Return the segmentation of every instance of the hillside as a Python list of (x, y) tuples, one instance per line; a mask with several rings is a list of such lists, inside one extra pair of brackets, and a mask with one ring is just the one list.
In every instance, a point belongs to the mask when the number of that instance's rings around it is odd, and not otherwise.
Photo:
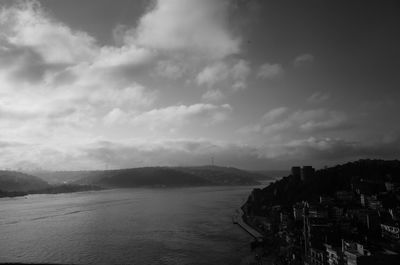
[(13, 171), (6, 171), (2, 170), (0, 173), (0, 190), (7, 192), (24, 192), (28, 191), (45, 189), (51, 186), (45, 181), (35, 176), (29, 175), (24, 173)]
[(315, 200), (321, 195), (331, 195), (340, 190), (349, 190), (353, 185), (358, 185), (362, 182), (364, 186), (368, 183), (375, 189), (382, 189), (385, 181), (400, 183), (400, 161), (396, 160), (387, 161), (383, 160), (374, 160), (364, 159), (328, 168), (317, 170), (312, 178), (306, 181), (302, 181), (290, 175), (282, 179), (271, 184), (260, 191), (260, 196), (264, 202), (271, 204), (292, 204), (297, 201), (306, 200)]
[(83, 178), (93, 176), (91, 175), (96, 175), (101, 174), (99, 173), (103, 171), (33, 171), (29, 172), (25, 172), (38, 177), (44, 180), (50, 184), (55, 185), (63, 184), (68, 183), (73, 183)]
[(91, 171), (83, 172), (82, 179), (75, 182), (79, 184), (96, 185), (104, 187), (125, 187), (148, 186), (193, 186), (216, 185), (254, 185), (259, 183), (254, 178), (256, 174), (233, 168), (207, 166), (205, 167), (151, 167), (115, 170), (99, 171)]
[(0, 171), (0, 198), (5, 197), (11, 197), (24, 196), (28, 194), (46, 194), (69, 193), (83, 191), (94, 190), (98, 190), (102, 188), (93, 185), (63, 184), (51, 185), (47, 182), (36, 176), (31, 175), (15, 171)]
[(256, 180), (262, 176), (259, 174), (231, 167), (207, 166), (203, 166), (201, 167), (184, 167), (174, 168), (177, 170), (205, 179), (206, 181), (215, 185), (249, 185), (256, 184)]

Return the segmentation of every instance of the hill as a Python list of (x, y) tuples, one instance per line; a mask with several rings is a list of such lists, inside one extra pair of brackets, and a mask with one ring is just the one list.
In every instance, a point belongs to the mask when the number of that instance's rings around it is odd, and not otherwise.
[(150, 186), (194, 186), (217, 185), (255, 185), (259, 183), (254, 179), (257, 174), (233, 168), (208, 166), (202, 167), (148, 167), (116, 170), (96, 171), (88, 171), (82, 172), (82, 178), (74, 183), (89, 185), (96, 185), (104, 187), (127, 187)]
[(69, 183), (73, 183), (85, 177), (93, 175), (93, 173), (97, 174), (97, 172), (102, 172), (100, 171), (46, 171), (42, 170), (40, 171), (34, 171), (24, 172), (35, 176), (36, 176), (44, 180), (50, 184), (53, 185), (57, 185)]
[(47, 182), (36, 176), (31, 175), (15, 171), (0, 171), (0, 198), (5, 197), (11, 197), (24, 196), (28, 194), (48, 194), (67, 193), (92, 190), (98, 190), (102, 188), (92, 185), (66, 184), (51, 185)]
[(7, 192), (25, 192), (35, 190), (39, 190), (48, 188), (51, 186), (47, 182), (35, 176), (19, 172), (13, 171), (8, 171), (2, 170), (0, 173), (0, 190)]
[(356, 185), (368, 186), (374, 189), (383, 189), (385, 181), (400, 183), (400, 161), (396, 160), (387, 161), (383, 160), (376, 160), (364, 159), (328, 168), (321, 169), (316, 171), (313, 177), (304, 182), (291, 175), (285, 177), (280, 180), (273, 183), (258, 192), (264, 203), (273, 204), (286, 204), (290, 205), (297, 201), (308, 200), (315, 200), (321, 195), (332, 195), (336, 192), (342, 190), (350, 190)]

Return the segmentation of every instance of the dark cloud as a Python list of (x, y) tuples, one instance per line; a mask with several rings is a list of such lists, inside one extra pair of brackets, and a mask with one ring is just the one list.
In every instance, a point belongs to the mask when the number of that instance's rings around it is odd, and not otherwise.
[(400, 139), (396, 139), (390, 142), (371, 142), (349, 141), (342, 139), (332, 139), (328, 138), (324, 139), (319, 139), (310, 137), (312, 138), (297, 141), (293, 141), (285, 146), (284, 147), (285, 152), (284, 153), (285, 158), (289, 160), (292, 159), (299, 160), (295, 158), (300, 156), (302, 160), (312, 164), (330, 163), (337, 162), (342, 162), (366, 158), (399, 159), (400, 147)]
[(0, 49), (0, 68), (7, 69), (12, 69), (9, 75), (10, 79), (15, 82), (28, 82), (34, 84), (36, 84), (42, 81), (44, 76), (47, 72), (57, 72), (61, 70), (66, 68), (69, 64), (63, 64), (47, 63), (44, 59), (40, 53), (36, 52), (33, 48), (26, 46), (19, 46), (7, 43), (5, 43)]

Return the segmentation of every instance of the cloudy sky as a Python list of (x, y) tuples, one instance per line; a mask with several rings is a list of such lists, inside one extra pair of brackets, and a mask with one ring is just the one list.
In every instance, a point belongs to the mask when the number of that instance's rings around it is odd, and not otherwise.
[(177, 166), (210, 164), (212, 156), (219, 165), (253, 169), (286, 169), (294, 165), (308, 164), (318, 167), (361, 158), (399, 158), (400, 152), (400, 86), (400, 16), (397, 1), (350, 1), (222, 0), (182, 0), (130, 1), (126, 0), (46, 1), (3, 1), (0, 5), (0, 168), (45, 169), (100, 169), (160, 165)]

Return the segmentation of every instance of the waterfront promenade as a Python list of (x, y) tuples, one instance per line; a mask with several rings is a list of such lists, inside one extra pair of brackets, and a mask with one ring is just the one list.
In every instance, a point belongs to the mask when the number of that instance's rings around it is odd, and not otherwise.
[(261, 242), (263, 239), (263, 235), (253, 228), (246, 223), (243, 219), (243, 213), (242, 209), (238, 209), (237, 216), (237, 224), (243, 229), (256, 239), (257, 241)]

